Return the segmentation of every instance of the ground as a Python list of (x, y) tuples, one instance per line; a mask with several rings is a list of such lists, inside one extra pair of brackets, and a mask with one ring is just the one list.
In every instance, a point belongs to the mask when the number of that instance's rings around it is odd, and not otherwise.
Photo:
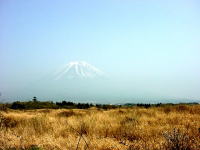
[(12, 110), (0, 111), (0, 150), (68, 150), (149, 150), (200, 150), (200, 105), (178, 105), (174, 106), (168, 106), (144, 108), (142, 107), (133, 107), (112, 109), (106, 110), (94, 108), (86, 109), (48, 109), (26, 110)]

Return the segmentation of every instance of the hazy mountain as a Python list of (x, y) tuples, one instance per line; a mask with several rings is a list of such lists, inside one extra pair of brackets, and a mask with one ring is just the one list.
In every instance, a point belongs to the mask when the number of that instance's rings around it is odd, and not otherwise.
[(40, 97), (44, 99), (51, 99), (60, 100), (67, 99), (65, 100), (89, 101), (93, 101), (105, 99), (106, 97), (109, 98), (107, 94), (109, 90), (106, 90), (108, 79), (106, 73), (105, 73), (96, 67), (84, 61), (73, 61), (58, 69), (54, 72), (52, 74), (48, 74), (45, 78), (43, 78), (31, 85), (28, 85), (28, 89), (24, 89), (29, 92), (26, 92), (29, 96), (30, 97), (34, 95)]
[(89, 79), (102, 77), (106, 74), (101, 71), (101, 70), (90, 64), (84, 61), (74, 61), (67, 64), (67, 65), (60, 69), (55, 73), (54, 78), (55, 80), (72, 79)]
[(13, 91), (13, 97), (10, 97), (10, 100), (30, 100), (33, 96), (37, 96), (39, 100), (50, 100), (61, 101), (63, 100), (81, 102), (109, 103), (115, 103), (138, 102), (159, 102), (163, 101), (167, 102), (176, 101), (170, 97), (163, 96), (162, 91), (156, 92), (151, 90), (153, 86), (156, 86), (154, 81), (143, 81), (136, 78), (131, 80), (128, 77), (124, 76), (117, 77), (108, 75), (96, 67), (86, 62), (82, 61), (73, 61), (60, 68), (56, 69), (56, 70), (37, 81), (33, 81), (32, 84), (28, 84), (27, 87), (22, 90), (21, 89)]

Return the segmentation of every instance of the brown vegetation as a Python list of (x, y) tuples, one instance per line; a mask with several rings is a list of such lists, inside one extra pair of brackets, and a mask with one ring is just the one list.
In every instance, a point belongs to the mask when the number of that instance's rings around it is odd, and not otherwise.
[(0, 150), (70, 150), (131, 150), (200, 150), (200, 105), (189, 106), (185, 105), (176, 105), (178, 106), (152, 107), (147, 109), (137, 107), (103, 110), (94, 108), (82, 110), (78, 109), (69, 110), (67, 109), (59, 109), (55, 110), (51, 109), (29, 110), (8, 110), (0, 112)]

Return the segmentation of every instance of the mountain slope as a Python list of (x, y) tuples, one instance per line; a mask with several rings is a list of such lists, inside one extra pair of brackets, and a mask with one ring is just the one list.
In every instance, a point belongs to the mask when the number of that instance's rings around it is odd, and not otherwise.
[(102, 77), (106, 74), (104, 73), (99, 69), (88, 63), (83, 61), (74, 61), (69, 63), (61, 69), (55, 73), (54, 78), (55, 80), (70, 79), (78, 79), (76, 78), (84, 79), (88, 79)]

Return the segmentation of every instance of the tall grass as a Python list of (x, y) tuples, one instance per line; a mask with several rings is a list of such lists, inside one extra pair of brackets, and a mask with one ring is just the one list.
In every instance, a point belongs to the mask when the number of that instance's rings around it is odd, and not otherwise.
[(114, 109), (108, 110), (94, 109), (81, 110), (77, 109), (69, 110), (64, 109), (50, 110), (51, 109), (18, 111), (11, 110), (1, 111), (0, 114), (0, 150), (12, 149), (19, 150), (84, 150), (88, 149), (93, 150), (200, 150), (200, 105), (191, 106), (183, 105), (177, 106), (154, 107), (146, 109), (137, 107)]

